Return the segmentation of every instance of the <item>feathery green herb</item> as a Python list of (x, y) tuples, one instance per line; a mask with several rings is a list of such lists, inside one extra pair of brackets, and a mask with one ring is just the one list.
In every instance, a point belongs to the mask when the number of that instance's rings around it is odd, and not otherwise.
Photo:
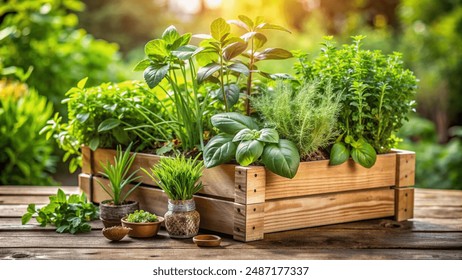
[(282, 81), (278, 81), (274, 90), (269, 91), (252, 99), (252, 104), (256, 111), (259, 112), (266, 126), (274, 127), (281, 137), (292, 141), (297, 147), (300, 153), (301, 158), (306, 158), (320, 149), (325, 148), (334, 141), (338, 134), (337, 129), (337, 116), (341, 108), (339, 96), (334, 93), (331, 85), (329, 84), (321, 90), (319, 82), (308, 82), (295, 91), (289, 83)]

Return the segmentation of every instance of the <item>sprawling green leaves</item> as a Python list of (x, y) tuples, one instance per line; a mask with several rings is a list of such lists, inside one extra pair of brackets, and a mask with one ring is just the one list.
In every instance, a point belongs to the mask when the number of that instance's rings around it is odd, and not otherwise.
[(354, 161), (367, 168), (371, 167), (375, 164), (376, 160), (376, 152), (372, 146), (363, 139), (361, 138), (360, 140), (352, 144), (352, 148), (351, 155)]
[(22, 217), (22, 225), (27, 224), (34, 215), (36, 220), (41, 226), (45, 226), (49, 224), (55, 226), (58, 233), (62, 233), (67, 232), (72, 234), (82, 232), (89, 232), (91, 228), (89, 221), (99, 218), (98, 207), (87, 201), (85, 194), (80, 195), (72, 194), (68, 198), (62, 189), (58, 189), (57, 194), (49, 197), (49, 204), (41, 208), (37, 208), (35, 204), (29, 204), (26, 212)]
[(345, 162), (349, 159), (350, 155), (350, 153), (348, 149), (344, 143), (340, 142), (334, 144), (331, 150), (330, 155), (330, 165), (337, 165), (341, 164)]

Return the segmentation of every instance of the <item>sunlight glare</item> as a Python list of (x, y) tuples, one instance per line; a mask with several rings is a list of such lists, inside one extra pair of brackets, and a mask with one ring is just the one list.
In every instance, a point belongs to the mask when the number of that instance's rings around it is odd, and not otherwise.
[(196, 14), (200, 12), (202, 7), (201, 6), (201, 0), (169, 0), (170, 9), (174, 11), (176, 11), (187, 14)]

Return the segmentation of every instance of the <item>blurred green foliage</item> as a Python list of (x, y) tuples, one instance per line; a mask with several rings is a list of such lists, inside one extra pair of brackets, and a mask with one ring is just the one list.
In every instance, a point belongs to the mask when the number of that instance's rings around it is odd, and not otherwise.
[(462, 127), (454, 127), (450, 129), (450, 133), (453, 138), (445, 145), (436, 143), (437, 137), (434, 122), (413, 115), (408, 123), (405, 124), (401, 130), (399, 136), (405, 139), (398, 147), (416, 152), (416, 187), (427, 188), (454, 189), (462, 189)]
[(53, 113), (53, 108), (51, 103), (49, 103), (45, 97), (41, 96), (34, 90), (28, 88), (26, 84), (17, 81), (13, 81), (2, 78), (0, 84), (0, 184), (11, 185), (49, 185), (54, 183), (49, 174), (53, 172), (56, 160), (52, 155), (53, 149), (53, 143), (46, 141), (44, 136), (39, 135), (39, 132)]
[(5, 67), (14, 65), (24, 69), (33, 68), (33, 72), (28, 81), (29, 86), (34, 87), (40, 94), (48, 97), (53, 103), (56, 110), (63, 111), (65, 107), (61, 103), (64, 94), (71, 86), (84, 77), (91, 76), (92, 82), (96, 84), (106, 81), (111, 81), (121, 79), (121, 74), (116, 63), (118, 59), (118, 46), (101, 40), (97, 40), (82, 29), (77, 29), (78, 19), (74, 12), (81, 11), (84, 7), (80, 0), (10, 0), (0, 6), (0, 61)]

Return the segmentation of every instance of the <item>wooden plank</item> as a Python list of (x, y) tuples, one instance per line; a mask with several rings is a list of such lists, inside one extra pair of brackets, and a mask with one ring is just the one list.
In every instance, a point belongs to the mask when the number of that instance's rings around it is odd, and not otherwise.
[(246, 241), (244, 242), (259, 240), (263, 239), (264, 235), (264, 203), (245, 205), (235, 203), (234, 222), (234, 230), (233, 237), (235, 240)]
[(394, 190), (385, 188), (370, 190), (345, 192), (343, 193), (318, 195), (280, 200), (273, 200), (265, 202), (265, 233), (330, 224), (385, 217), (394, 215)]
[(246, 167), (236, 166), (235, 171), (235, 202), (242, 204), (248, 204), (263, 203), (265, 200), (265, 195), (266, 173), (265, 168), (261, 166)]
[(3, 195), (1, 196), (0, 197), (0, 204), (15, 204), (13, 205), (22, 204), (27, 204), (32, 203), (45, 204), (49, 203), (49, 197), (47, 196), (13, 196), (9, 195), (7, 196)]
[(283, 178), (269, 171), (266, 174), (267, 185), (266, 186), (266, 200), (288, 197), (293, 197), (317, 194), (330, 193), (353, 190), (368, 189), (393, 186), (396, 180), (396, 153), (390, 153), (388, 154), (378, 155), (376, 164), (370, 169), (355, 164), (351, 159), (347, 162), (343, 164), (335, 166), (330, 166), (328, 160), (305, 162), (300, 163), (299, 169), (296, 176), (292, 179)]
[(420, 189), (415, 189), (415, 204), (419, 206), (462, 206), (462, 191), (458, 190), (446, 190), (426, 189), (422, 189), (418, 188)]
[(414, 186), (415, 182), (415, 153), (410, 151), (399, 150), (395, 150), (397, 153), (396, 161), (397, 159), (396, 168), (396, 182), (395, 186), (399, 188), (400, 187)]
[(72, 194), (79, 193), (79, 189), (78, 186), (58, 186), (54, 187), (34, 186), (0, 186), (0, 195), (25, 195), (42, 196), (46, 196), (55, 195), (59, 187), (67, 194)]
[[(200, 193), (207, 194), (207, 195), (226, 198), (230, 200), (234, 200), (234, 171), (235, 165), (229, 164), (224, 164), (216, 167), (204, 170), (203, 176), (201, 179), (204, 186)], [(99, 175), (103, 171), (100, 165), (101, 161), (103, 163), (109, 162), (113, 164), (116, 153), (115, 150), (105, 149), (98, 149), (93, 152), (93, 162), (91, 162), (91, 150), (87, 147), (82, 147), (83, 154), (82, 173)], [(161, 157), (156, 155), (141, 153), (137, 153), (136, 159), (134, 161), (130, 172), (133, 172), (142, 167), (148, 170), (159, 162)], [(157, 184), (146, 173), (139, 171), (137, 175), (141, 176), (140, 181), (147, 185), (156, 186)]]
[(455, 251), (426, 249), (422, 250), (370, 249), (339, 249), (335, 250), (314, 248), (309, 250), (302, 248), (295, 248), (290, 250), (274, 248), (270, 250), (247, 248), (244, 254), (242, 250), (226, 248), (226, 253), (223, 253), (223, 247), (220, 248), (197, 248), (158, 250), (154, 251), (150, 248), (132, 248), (128, 250), (121, 248), (112, 248), (108, 249), (100, 248), (68, 248), (64, 250), (52, 248), (15, 248), (0, 250), (0, 259), (7, 260), (201, 260), (276, 260), (351, 260), (440, 260), (458, 260), (462, 259), (462, 253)]
[[(234, 202), (221, 200), (196, 195), (194, 198), (196, 203), (196, 207), (201, 216), (201, 220), (200, 227), (204, 229), (219, 231), (228, 234), (233, 234), (233, 228)], [(153, 212), (162, 216), (167, 212), (167, 204), (168, 198), (162, 190), (152, 187), (146, 187), (142, 186), (137, 188), (129, 197), (129, 199), (138, 201), (141, 209)], [(109, 199), (108, 194), (96, 183), (94, 183), (93, 194), (92, 193), (93, 202), (99, 203), (104, 200)], [(90, 176), (86, 174), (80, 174), (79, 179), (82, 190), (83, 191), (88, 194), (90, 191)], [(100, 177), (93, 177), (94, 180), (100, 181), (104, 184), (108, 184), (108, 180)]]
[(414, 214), (414, 188), (396, 188), (395, 191), (395, 220), (398, 221), (402, 221), (407, 220), (413, 218)]
[[(397, 231), (392, 234), (388, 231), (369, 231), (361, 230), (335, 231), (324, 231), (308, 229), (297, 230), (266, 234), (264, 240), (246, 243), (233, 240), (223, 235), (222, 247), (227, 249), (239, 249), (243, 252), (248, 249), (266, 249), (264, 250), (301, 248), (308, 249), (329, 249), (333, 250), (340, 249), (407, 249), (462, 250), (462, 232), (447, 233), (435, 232), (417, 232)], [(49, 231), (45, 232), (35, 231), (28, 235), (16, 234), (12, 232), (3, 232), (0, 236), (0, 243), (3, 248), (120, 248), (130, 249), (135, 248), (149, 248), (155, 250), (167, 250), (177, 248), (189, 249), (197, 247), (191, 239), (178, 240), (170, 238), (163, 228), (156, 237), (144, 239), (138, 239), (127, 237), (120, 242), (115, 243), (105, 239), (100, 231), (95, 231), (73, 235), (69, 234), (61, 234)]]

